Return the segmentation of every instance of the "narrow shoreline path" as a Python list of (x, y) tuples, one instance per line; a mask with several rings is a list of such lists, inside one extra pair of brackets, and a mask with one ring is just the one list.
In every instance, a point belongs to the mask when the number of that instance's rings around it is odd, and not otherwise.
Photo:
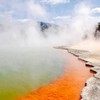
[(90, 78), (90, 77), (94, 74), (90, 72), (90, 68), (86, 67), (85, 66), (85, 62), (78, 60), (77, 57), (74, 56), (68, 53), (67, 54), (67, 50), (64, 51), (66, 58), (67, 56), (68, 62), (67, 64), (66, 62), (65, 68), (64, 66), (65, 70), (62, 76), (61, 76), (56, 80), (47, 85), (43, 86), (36, 90), (31, 92), (32, 93), (30, 93), (25, 97), (23, 97), (16, 100), (80, 100), (81, 97), (80, 96), (81, 92), (85, 85), (86, 80)]

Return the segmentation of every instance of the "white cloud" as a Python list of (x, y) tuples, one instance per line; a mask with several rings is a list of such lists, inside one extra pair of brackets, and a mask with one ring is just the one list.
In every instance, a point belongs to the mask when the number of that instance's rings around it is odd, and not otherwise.
[(61, 3), (69, 3), (71, 1), (69, 0), (42, 0), (42, 2), (49, 3), (53, 5)]
[(8, 12), (13, 11), (8, 15), (10, 15), (14, 18), (20, 19), (24, 18), (28, 18), (31, 19), (32, 18), (36, 20), (48, 20), (48, 16), (49, 12), (46, 11), (45, 7), (40, 4), (40, 3), (35, 0), (23, 0), (25, 1), (21, 0), (10, 0), (10, 2), (7, 0), (0, 0), (0, 10), (1, 8), (0, 13), (2, 14), (6, 12)]
[(57, 23), (59, 25), (64, 25), (68, 24), (71, 18), (71, 16), (58, 16), (53, 18), (54, 23)]
[(90, 15), (91, 11), (91, 6), (86, 4), (83, 2), (78, 4), (75, 6), (75, 7), (74, 11), (76, 15), (86, 16)]
[(89, 14), (91, 10), (90, 7), (87, 7), (86, 6), (82, 7), (79, 11), (80, 14), (83, 14), (88, 15)]
[(34, 1), (30, 0), (31, 1), (27, 2), (27, 6), (30, 13), (32, 15), (36, 17), (41, 17), (39, 16), (43, 17), (47, 17), (47, 12), (45, 8), (39, 4), (35, 3)]
[(92, 9), (92, 13), (100, 13), (100, 7), (96, 8), (94, 8)]
[(92, 3), (86, 3), (86, 1), (84, 2), (79, 2), (76, 6), (75, 4), (75, 8), (74, 11), (76, 15), (80, 16), (89, 17), (87, 16), (92, 16), (93, 18), (92, 14), (95, 14), (100, 13), (100, 7), (98, 7), (92, 8), (94, 7), (90, 4)]
[(58, 16), (53, 18), (55, 20), (65, 20), (70, 18), (70, 16)]

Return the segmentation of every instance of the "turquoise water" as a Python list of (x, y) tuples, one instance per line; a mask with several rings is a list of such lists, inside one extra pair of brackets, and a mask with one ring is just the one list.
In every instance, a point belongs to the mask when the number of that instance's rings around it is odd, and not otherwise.
[(28, 93), (29, 93), (34, 90), (44, 85), (45, 85), (54, 80), (60, 75), (63, 73), (64, 69), (64, 67), (63, 69), (65, 63), (64, 58), (64, 54), (59, 50), (51, 48), (4, 48), (0, 49), (0, 100), (16, 100), (16, 98), (23, 97)]

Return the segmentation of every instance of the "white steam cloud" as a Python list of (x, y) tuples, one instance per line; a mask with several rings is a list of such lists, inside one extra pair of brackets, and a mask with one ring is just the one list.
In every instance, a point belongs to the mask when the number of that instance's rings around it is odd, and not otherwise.
[[(0, 16), (0, 46), (48, 46), (53, 45), (51, 46), (58, 45), (69, 45), (75, 43), (80, 42), (85, 36), (91, 39), (93, 38), (93, 34), (95, 30), (95, 26), (98, 21), (100, 21), (100, 17), (99, 17), (92, 15), (93, 9), (95, 8), (90, 8), (92, 7), (85, 5), (83, 2), (82, 4), (78, 4), (75, 8), (72, 17), (68, 18), (68, 21), (67, 25), (62, 26), (52, 25), (49, 29), (48, 27), (45, 31), (41, 31), (41, 29), (39, 23), (29, 19), (25, 20), (14, 20), (11, 16), (3, 15)], [(41, 13), (37, 13), (37, 15), (46, 15), (46, 13), (40, 6), (35, 4), (35, 6), (41, 10), (42, 10)], [(31, 3), (30, 9), (34, 11), (35, 8), (33, 8), (34, 3), (35, 2)], [(58, 17), (56, 18), (61, 20), (61, 17)], [(65, 18), (64, 16), (65, 20), (67, 20), (66, 18)], [(96, 11), (98, 10), (93, 10)]]
[(45, 8), (39, 4), (34, 2), (35, 1), (31, 0), (30, 1), (26, 3), (28, 9), (28, 13), (29, 11), (31, 15), (38, 17), (39, 16), (40, 18), (40, 16), (45, 18), (49, 15), (48, 14)]
[(64, 3), (69, 3), (71, 1), (69, 0), (40, 0), (43, 2), (48, 3), (54, 5)]

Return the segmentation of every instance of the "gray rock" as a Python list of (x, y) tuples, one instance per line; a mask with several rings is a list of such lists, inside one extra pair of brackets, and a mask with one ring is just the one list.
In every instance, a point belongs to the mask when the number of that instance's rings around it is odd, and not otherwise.
[(100, 71), (98, 71), (97, 74), (96, 74), (93, 76), (99, 79), (100, 79)]
[(92, 66), (90, 67), (96, 66), (100, 67), (100, 63), (94, 62), (88, 62), (84, 65), (88, 66)]
[(100, 79), (98, 79), (94, 77), (90, 78), (87, 82), (87, 86), (83, 89), (82, 94), (81, 93), (82, 99), (80, 100), (100, 100)]
[(70, 49), (69, 47), (68, 52), (74, 54), (72, 55), (79, 56), (91, 54), (87, 51), (85, 50), (83, 50), (71, 49)]
[(90, 70), (97, 73), (98, 72), (100, 72), (100, 67), (92, 67), (94, 68), (90, 68)]

